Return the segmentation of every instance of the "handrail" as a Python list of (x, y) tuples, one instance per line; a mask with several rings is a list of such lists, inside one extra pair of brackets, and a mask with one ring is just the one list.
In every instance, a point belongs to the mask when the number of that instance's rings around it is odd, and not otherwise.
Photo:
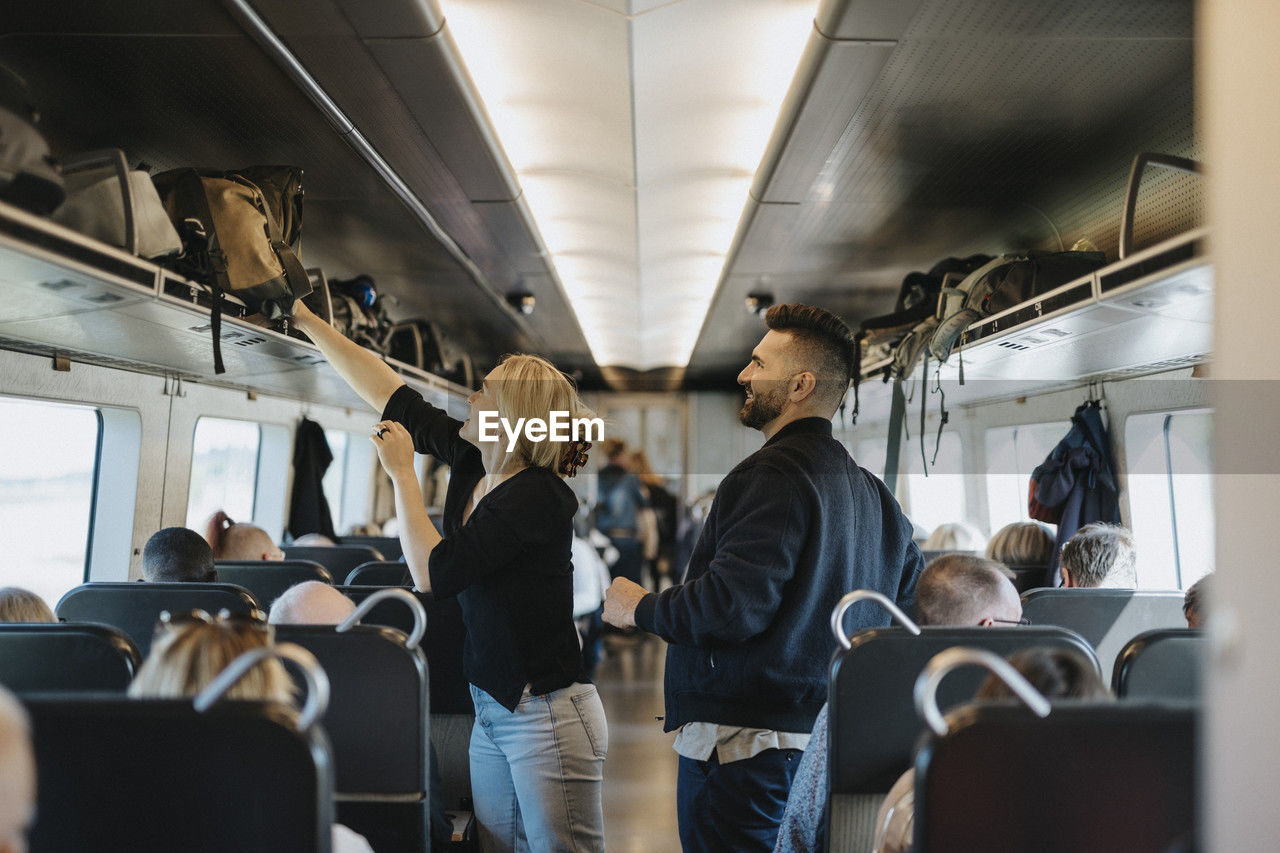
[(251, 670), (268, 658), (274, 658), (293, 663), (301, 673), (307, 685), (307, 695), (299, 716), (297, 726), (300, 731), (307, 731), (326, 711), (330, 698), (330, 683), (326, 673), (312, 653), (297, 644), (283, 643), (275, 645), (256, 648), (244, 653), (235, 659), (194, 698), (193, 706), (197, 712), (205, 712)]
[(1005, 683), (1026, 706), (1040, 718), (1047, 717), (1050, 712), (1050, 704), (1014, 667), (1001, 657), (989, 651), (967, 647), (953, 647), (940, 652), (931, 659), (917, 678), (914, 689), (914, 703), (917, 711), (933, 732), (942, 737), (948, 733), (948, 726), (937, 704), (937, 688), (945, 676), (955, 669), (967, 665), (976, 665), (984, 667)]
[(921, 628), (912, 620), (892, 601), (888, 597), (877, 591), (863, 589), (850, 592), (841, 598), (832, 612), (831, 621), (831, 629), (843, 649), (851, 649), (851, 642), (844, 630), (843, 617), (851, 605), (861, 600), (873, 600), (880, 604), (903, 627), (914, 635), (921, 635)]
[(386, 588), (377, 591), (362, 601), (353, 613), (335, 628), (341, 634), (360, 624), (363, 617), (379, 602), (392, 598), (399, 600), (409, 606), (414, 615), (414, 627), (406, 643), (407, 649), (416, 649), (425, 635), (427, 618), (424, 606), (413, 594), (402, 588)]
[(1192, 174), (1198, 174), (1202, 171), (1199, 162), (1188, 158), (1152, 152), (1142, 152), (1135, 156), (1131, 169), (1128, 181), (1125, 200), (1121, 215), (1118, 256), (1122, 261), (1132, 252), (1133, 230), (1133, 223), (1141, 178), (1146, 166), (1151, 165)]

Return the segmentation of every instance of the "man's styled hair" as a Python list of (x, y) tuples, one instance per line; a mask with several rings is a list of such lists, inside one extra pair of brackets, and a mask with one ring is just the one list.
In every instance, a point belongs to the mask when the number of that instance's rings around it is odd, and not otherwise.
[(814, 403), (834, 414), (844, 398), (852, 373), (854, 361), (854, 335), (844, 321), (831, 312), (819, 307), (795, 303), (773, 305), (765, 314), (765, 322), (770, 330), (789, 333), (794, 338), (793, 357), (795, 366), (804, 371), (812, 372), (816, 378)]
[(53, 623), (58, 621), (46, 602), (38, 595), (28, 590), (17, 587), (0, 587), (0, 622), (27, 623)]
[[(1040, 693), (1048, 699), (1106, 700), (1112, 698), (1110, 691), (1091, 664), (1075, 652), (1047, 647), (1032, 647), (1013, 654), (1006, 660)], [(993, 675), (985, 679), (974, 698), (981, 700), (1015, 698), (1015, 694), (997, 677)]]
[(999, 606), (1002, 596), (1011, 591), (1016, 592), (1006, 574), (1007, 570), (997, 563), (974, 555), (946, 554), (931, 560), (923, 570), (918, 581), (915, 604), (917, 621), (922, 625), (945, 625), (966, 626), (977, 625)]
[(1085, 588), (1107, 587), (1120, 588), (1134, 588), (1136, 584), (1136, 553), (1131, 532), (1117, 525), (1094, 523), (1081, 527), (1063, 546), (1060, 566), (1068, 571), (1075, 586)]
[(356, 608), (355, 604), (345, 595), (328, 584), (318, 581), (304, 581), (289, 588), (277, 598), (270, 607), (269, 624), (339, 624), (349, 616)]
[(1189, 622), (1193, 616), (1202, 624), (1205, 613), (1205, 605), (1213, 583), (1210, 579), (1212, 572), (1200, 578), (1185, 591), (1183, 609), (1184, 616)]
[(158, 531), (147, 542), (143, 551), (143, 571), (144, 579), (151, 582), (198, 582), (211, 581), (216, 577), (212, 550), (204, 538), (192, 530), (182, 527), (170, 527)]
[(1002, 528), (992, 537), (987, 546), (985, 556), (1006, 566), (1047, 566), (1052, 557), (1055, 544), (1054, 538), (1045, 526), (1035, 521), (1013, 522)]

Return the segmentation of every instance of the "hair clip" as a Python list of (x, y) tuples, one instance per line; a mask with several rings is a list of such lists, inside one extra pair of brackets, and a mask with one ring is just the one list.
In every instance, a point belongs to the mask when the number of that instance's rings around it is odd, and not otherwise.
[(576, 475), (578, 469), (585, 465), (588, 457), (588, 450), (592, 447), (592, 442), (582, 441), (571, 441), (568, 445), (560, 469), (560, 473), (565, 476), (571, 477)]

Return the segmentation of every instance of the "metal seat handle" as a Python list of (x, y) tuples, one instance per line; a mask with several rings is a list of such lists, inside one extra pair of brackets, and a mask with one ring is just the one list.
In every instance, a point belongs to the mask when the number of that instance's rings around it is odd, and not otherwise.
[(1001, 657), (989, 651), (967, 647), (953, 647), (943, 651), (933, 657), (918, 676), (914, 688), (914, 699), (916, 710), (933, 732), (940, 736), (947, 735), (948, 725), (937, 704), (937, 689), (943, 678), (953, 670), (966, 665), (976, 665), (986, 668), (1004, 683), (1026, 707), (1042, 719), (1050, 714), (1050, 703), (1014, 667)]
[(361, 621), (377, 603), (389, 599), (398, 599), (410, 608), (414, 616), (414, 627), (406, 643), (407, 649), (416, 649), (425, 635), (427, 620), (425, 609), (420, 601), (407, 590), (399, 588), (386, 588), (373, 593), (358, 605), (355, 611), (336, 627), (337, 632), (342, 633), (361, 623)]
[(921, 628), (912, 620), (891, 600), (880, 592), (862, 589), (850, 592), (841, 598), (832, 612), (831, 621), (831, 629), (843, 649), (851, 649), (851, 641), (844, 629), (843, 618), (850, 606), (859, 601), (872, 600), (878, 603), (903, 627), (914, 635), (921, 635)]
[(307, 731), (326, 712), (330, 698), (330, 683), (326, 673), (312, 653), (297, 644), (284, 643), (253, 649), (237, 657), (194, 698), (193, 706), (197, 712), (205, 712), (251, 670), (267, 659), (276, 658), (286, 663), (292, 663), (302, 675), (307, 687), (307, 695), (299, 714), (297, 729)]

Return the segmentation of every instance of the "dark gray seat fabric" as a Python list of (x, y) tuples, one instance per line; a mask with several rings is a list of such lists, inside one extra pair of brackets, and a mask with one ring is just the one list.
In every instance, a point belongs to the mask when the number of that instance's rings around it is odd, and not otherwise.
[(372, 561), (361, 564), (352, 570), (346, 577), (344, 583), (348, 585), (388, 587), (393, 586), (413, 587), (413, 581), (406, 562), (389, 561)]
[(108, 625), (85, 623), (23, 623), (19, 624), (0, 624), (0, 683), (15, 692), (112, 691), (121, 692), (126, 689), (140, 663), (139, 653), (133, 642), (121, 631)]
[(306, 581), (317, 581), (332, 584), (333, 578), (330, 572), (317, 562), (306, 560), (287, 560), (283, 561), (216, 561), (216, 567), (219, 581), (243, 587), (251, 592), (263, 608), (267, 608), (288, 588)]
[(1009, 704), (970, 706), (949, 716), (951, 730), (945, 737), (927, 736), (915, 758), (915, 852), (920, 853), (979, 849), (988, 853), (1078, 853), (1156, 853), (1192, 849), (1196, 817), (1195, 786), (1197, 727), (1191, 704), (1055, 703), (1048, 717), (1040, 720), (1024, 707)]
[(1095, 648), (1099, 660), (1110, 664), (1133, 637), (1145, 631), (1162, 628), (1185, 627), (1186, 623), (1182, 611), (1183, 596), (1181, 592), (1109, 589), (1043, 588), (1029, 591), (1022, 596), (1024, 616), (1034, 625), (1053, 625), (1069, 629), (1080, 635)]
[(402, 555), (402, 546), (400, 540), (395, 537), (369, 536), (344, 536), (340, 538), (343, 545), (358, 545), (373, 548), (381, 554), (383, 559), (390, 561), (398, 561)]
[(67, 592), (54, 609), (60, 619), (71, 622), (98, 622), (118, 628), (132, 640), (144, 660), (149, 651), (160, 612), (167, 610), (176, 613), (199, 609), (215, 614), (223, 609), (246, 613), (258, 607), (258, 602), (248, 590), (228, 583), (118, 583), (95, 582), (78, 586)]
[[(884, 794), (910, 765), (914, 745), (924, 725), (913, 707), (913, 690), (917, 676), (937, 653), (957, 645), (984, 649), (1003, 657), (1035, 645), (1075, 651), (1090, 661), (1099, 673), (1097, 659), (1087, 642), (1069, 631), (1050, 626), (1010, 627), (925, 627), (918, 637), (899, 627), (869, 629), (853, 635), (850, 649), (837, 651), (831, 667), (829, 702), (830, 793)], [(987, 673), (967, 667), (948, 676), (939, 689), (939, 703), (943, 708), (970, 700)]]
[(291, 708), (260, 703), (218, 702), (206, 713), (195, 712), (189, 700), (134, 700), (117, 697), (72, 698), (28, 695), (22, 698), (32, 719), (39, 782), (37, 820), (29, 841), (32, 853), (116, 853), (170, 853), (174, 850), (268, 850), (286, 853), (326, 853), (331, 849), (332, 767), (324, 735), (317, 726), (305, 733), (294, 729), (295, 713)]
[(360, 545), (311, 546), (286, 545), (282, 547), (287, 560), (305, 560), (318, 563), (326, 568), (334, 578), (345, 578), (350, 571), (362, 563), (383, 560), (383, 555), (374, 548)]
[[(466, 631), (460, 607), (455, 598), (437, 602), (431, 594), (413, 591), (413, 595), (421, 601), (427, 613), (427, 631), (423, 643), (428, 663), (432, 713), (455, 714), (474, 714), (468, 682), (463, 672), (462, 660)], [(363, 620), (364, 624), (381, 625), (395, 628), (408, 635), (412, 629), (412, 615), (403, 604), (393, 601), (384, 601), (375, 606)], [(358, 604), (381, 588), (370, 586), (337, 586), (336, 588)]]
[(339, 634), (333, 627), (282, 625), (276, 627), (277, 641), (296, 643), (313, 653), (328, 676), (331, 689), (329, 705), (322, 722), (331, 744), (335, 767), (335, 787), (339, 820), (367, 838), (375, 849), (392, 850), (423, 849), (428, 840), (430, 783), (427, 661), (421, 649), (407, 649), (402, 632), (365, 624)]
[(1127, 644), (1115, 661), (1112, 682), (1113, 689), (1118, 697), (1142, 700), (1198, 700), (1202, 693), (1202, 663), (1206, 650), (1206, 639), (1200, 630), (1182, 628), (1149, 631), (1138, 635)]
[(1045, 587), (1048, 571), (1047, 565), (1018, 565), (1006, 566), (1014, 575), (1012, 580), (1016, 589), (1021, 593), (1034, 589)]

